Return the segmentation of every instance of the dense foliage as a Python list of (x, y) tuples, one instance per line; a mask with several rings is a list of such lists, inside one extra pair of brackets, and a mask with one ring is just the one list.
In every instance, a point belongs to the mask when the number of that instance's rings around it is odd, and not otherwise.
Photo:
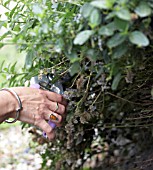
[[(27, 53), (25, 65), (21, 73), (17, 73), (13, 64), (6, 68), (1, 67), (1, 72), (9, 75), (9, 86), (26, 85), (32, 76), (44, 74), (48, 72), (53, 72), (56, 74), (54, 81), (59, 80), (62, 82), (65, 88), (65, 95), (69, 100), (68, 115), (64, 126), (57, 130), (57, 140), (49, 143), (34, 131), (37, 141), (43, 145), (47, 146), (42, 154), (43, 160), (43, 169), (48, 168), (46, 163), (51, 160), (50, 169), (80, 169), (83, 167), (90, 167), (94, 169), (110, 167), (107, 169), (129, 169), (133, 165), (137, 155), (143, 150), (147, 148), (152, 141), (152, 103), (152, 63), (153, 59), (152, 54), (152, 24), (153, 0), (87, 0), (71, 0), (67, 1), (61, 0), (54, 1), (46, 0), (14, 0), (13, 8), (9, 9), (9, 4), (13, 2), (9, 0), (3, 0), (2, 5), (9, 11), (6, 12), (7, 20), (0, 22), (0, 26), (8, 27), (8, 31), (0, 38), (2, 46), (6, 44), (16, 44), (19, 50)], [(8, 42), (5, 39), (9, 35), (14, 39)]]

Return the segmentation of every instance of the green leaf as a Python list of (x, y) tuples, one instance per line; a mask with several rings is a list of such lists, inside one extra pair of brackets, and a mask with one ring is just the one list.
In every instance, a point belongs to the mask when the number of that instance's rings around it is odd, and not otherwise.
[(33, 64), (33, 60), (35, 56), (35, 54), (33, 50), (32, 50), (28, 51), (28, 52), (26, 56), (25, 62), (25, 66), (27, 69), (31, 68), (32, 64)]
[(111, 23), (104, 26), (101, 26), (98, 32), (99, 35), (109, 36), (113, 35), (116, 28), (115, 27), (114, 22)]
[(110, 12), (106, 15), (105, 20), (109, 20), (114, 18), (116, 15), (115, 11), (111, 11), (113, 12)]
[(18, 25), (16, 25), (13, 30), (19, 32), (20, 30), (20, 26)]
[(66, 54), (67, 58), (69, 59), (71, 63), (75, 63), (75, 62), (80, 60), (76, 52), (74, 51), (69, 54)]
[(125, 55), (128, 50), (127, 44), (122, 44), (118, 46), (113, 50), (112, 54), (112, 58), (116, 59), (120, 58), (124, 55)]
[(90, 3), (91, 5), (100, 9), (111, 9), (114, 3), (114, 0), (104, 0), (98, 1), (100, 0), (96, 0)]
[(4, 44), (0, 42), (0, 47), (1, 49), (4, 45)]
[(151, 13), (151, 9), (147, 3), (148, 2), (140, 2), (138, 6), (137, 6), (135, 10), (136, 14), (137, 14), (141, 17), (145, 17), (150, 15)]
[(3, 71), (9, 72), (9, 69), (5, 67), (4, 69), (3, 67)]
[(102, 56), (104, 60), (104, 63), (108, 64), (108, 62), (109, 64), (111, 60), (109, 54), (108, 49), (105, 49), (104, 51), (103, 49)]
[(11, 11), (9, 15), (12, 19), (12, 17), (13, 15), (18, 6), (18, 3)]
[(77, 34), (76, 38), (74, 40), (74, 44), (77, 45), (78, 44), (79, 45), (83, 45), (91, 36), (91, 34), (92, 36), (94, 32), (91, 30), (86, 30), (84, 31), (83, 31)]
[(17, 62), (17, 60), (12, 66), (11, 64), (10, 70), (13, 74), (14, 73)]
[(89, 17), (91, 13), (94, 8), (94, 7), (89, 4), (90, 3), (86, 3), (82, 6), (81, 11), (81, 13), (84, 18), (88, 18)]
[(3, 60), (0, 66), (0, 71), (2, 71), (5, 61), (6, 60)]
[(121, 73), (119, 73), (114, 77), (111, 88), (112, 90), (116, 90), (121, 79)]
[(3, 5), (5, 7), (7, 7), (9, 5), (10, 1), (11, 0), (7, 0)]
[(128, 30), (129, 26), (129, 22), (118, 18), (119, 17), (115, 17), (114, 23), (115, 23), (116, 28), (120, 31), (124, 31)]
[(101, 23), (101, 15), (98, 9), (94, 9), (91, 14), (90, 17), (90, 26), (93, 28), (97, 26)]
[(123, 20), (130, 21), (131, 19), (131, 15), (128, 9), (122, 9), (118, 11), (117, 10), (116, 15), (117, 17)]
[(70, 68), (70, 72), (69, 70), (71, 76), (72, 76), (79, 72), (81, 67), (80, 68), (80, 63), (79, 62), (75, 62), (75, 64), (74, 62)]
[(90, 61), (95, 62), (98, 58), (98, 56), (95, 50), (93, 49), (89, 49), (86, 54), (87, 55), (87, 59), (88, 57)]
[(139, 31), (135, 31), (131, 33), (129, 37), (130, 42), (137, 45), (141, 47), (142, 46), (148, 46), (149, 44), (149, 40), (146, 36), (146, 35)]
[(107, 45), (110, 49), (111, 48), (115, 47), (119, 45), (125, 41), (127, 36), (123, 35), (118, 33), (119, 34), (116, 34), (108, 40)]
[(10, 33), (10, 31), (9, 31), (5, 33), (1, 36), (0, 37), (0, 41), (1, 41), (7, 37)]

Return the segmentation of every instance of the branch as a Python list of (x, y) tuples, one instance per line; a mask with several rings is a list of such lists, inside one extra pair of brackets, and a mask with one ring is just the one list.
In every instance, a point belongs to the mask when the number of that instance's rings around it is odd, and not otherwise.
[(136, 103), (123, 98), (113, 94), (109, 92), (106, 92), (106, 94), (108, 94), (119, 99), (127, 102), (133, 104), (137, 105), (141, 105), (142, 107), (142, 104), (140, 103)]

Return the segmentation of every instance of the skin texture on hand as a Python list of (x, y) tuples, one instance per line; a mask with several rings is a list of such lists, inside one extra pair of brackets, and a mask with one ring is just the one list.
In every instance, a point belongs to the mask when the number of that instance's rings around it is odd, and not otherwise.
[[(57, 117), (57, 120), (52, 120), (57, 126), (61, 126), (62, 122), (66, 115), (66, 111), (67, 101), (60, 95), (53, 92), (43, 90), (29, 87), (14, 87), (10, 89), (12, 89), (17, 93), (21, 100), (23, 109), (20, 112), (19, 120), (36, 126), (43, 130), (47, 135), (49, 139), (50, 140), (54, 139), (55, 135), (55, 133), (53, 129), (47, 122), (48, 121), (51, 114), (52, 114)], [(3, 100), (0, 99), (0, 106), (2, 107), (0, 113), (0, 121), (4, 121), (6, 119), (11, 117), (14, 118), (15, 116), (15, 110), (19, 107), (17, 101), (14, 96), (10, 93), (6, 91), (2, 91), (4, 92), (0, 92), (0, 96)], [(57, 102), (58, 104), (58, 110), (57, 107)]]

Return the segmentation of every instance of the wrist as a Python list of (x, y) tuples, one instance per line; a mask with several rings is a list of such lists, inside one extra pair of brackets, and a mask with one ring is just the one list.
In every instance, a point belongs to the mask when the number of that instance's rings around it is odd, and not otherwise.
[(0, 109), (1, 107), (0, 116), (0, 121), (3, 121), (7, 119), (15, 116), (15, 111), (17, 107), (17, 103), (18, 104), (15, 98), (12, 94), (7, 91), (0, 91)]

